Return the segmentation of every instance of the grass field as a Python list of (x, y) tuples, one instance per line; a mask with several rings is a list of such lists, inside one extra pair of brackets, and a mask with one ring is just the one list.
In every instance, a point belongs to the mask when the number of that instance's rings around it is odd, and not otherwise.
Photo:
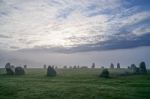
[(47, 77), (46, 74), (46, 70), (42, 69), (27, 69), (26, 71), (26, 75), (19, 76), (17, 75), (12, 75), (14, 76), (4, 74), (4, 69), (0, 69), (0, 99), (150, 99), (150, 74), (144, 75), (135, 75), (123, 76), (119, 76), (117, 75), (125, 71), (124, 69), (117, 70), (117, 69), (113, 70), (109, 70), (112, 76), (111, 78), (107, 79), (98, 77), (101, 71), (100, 69), (58, 69), (57, 71), (58, 75), (55, 77)]

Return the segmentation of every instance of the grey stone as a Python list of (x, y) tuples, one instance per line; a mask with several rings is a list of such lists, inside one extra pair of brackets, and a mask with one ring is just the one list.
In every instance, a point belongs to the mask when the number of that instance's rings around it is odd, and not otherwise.
[(20, 67), (16, 67), (15, 70), (15, 74), (18, 75), (24, 75), (25, 73), (25, 71), (22, 67), (18, 66)]
[(101, 75), (100, 73), (100, 77), (109, 78), (109, 73), (108, 69), (103, 69)]
[(147, 72), (147, 71), (146, 67), (145, 62), (141, 62), (139, 66), (140, 73), (142, 74), (146, 74)]
[(9, 63), (6, 63), (5, 67), (6, 71), (6, 74), (10, 75), (14, 75), (15, 73), (15, 67)]
[(48, 66), (47, 71), (47, 76), (56, 76), (56, 72), (54, 68), (50, 66)]

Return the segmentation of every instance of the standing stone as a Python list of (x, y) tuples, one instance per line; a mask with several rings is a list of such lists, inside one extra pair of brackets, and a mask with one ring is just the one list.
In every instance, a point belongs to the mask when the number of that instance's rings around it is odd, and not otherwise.
[(146, 67), (145, 62), (141, 62), (139, 67), (141, 75), (142, 74), (146, 74), (147, 72), (147, 71)]
[(100, 77), (109, 78), (109, 73), (108, 69), (103, 69), (101, 75), (100, 73)]
[(95, 63), (92, 63), (92, 64), (91, 68), (94, 69), (95, 67)]
[(24, 69), (27, 69), (27, 65), (24, 65)]
[(131, 64), (130, 70), (131, 68), (132, 72), (135, 72), (136, 70), (136, 65), (135, 64)]
[(129, 69), (130, 69), (130, 66), (126, 67)]
[(104, 69), (104, 66), (102, 66), (101, 69)]
[(59, 67), (55, 66), (55, 70), (56, 69)]
[(140, 74), (140, 68), (136, 67), (135, 74)]
[(66, 64), (63, 68), (66, 69), (67, 69), (67, 68)]
[(112, 69), (114, 69), (114, 64), (112, 62), (110, 65), (111, 70)]
[(24, 75), (25, 73), (25, 72), (23, 68), (19, 66), (20, 67), (16, 67), (15, 70), (15, 74), (18, 75)]
[(75, 65), (74, 64), (73, 69), (76, 69), (78, 67)]
[(50, 66), (48, 66), (47, 71), (47, 76), (56, 76), (56, 72), (55, 69)]
[(131, 64), (131, 67), (130, 67), (133, 73), (135, 74), (139, 74), (139, 71), (140, 73), (138, 66), (137, 68), (135, 64)]
[(9, 63), (6, 63), (5, 67), (6, 71), (6, 74), (10, 75), (14, 75), (15, 71), (15, 67)]
[(117, 63), (117, 69), (120, 69), (120, 63)]
[(43, 68), (46, 69), (46, 64), (44, 64)]

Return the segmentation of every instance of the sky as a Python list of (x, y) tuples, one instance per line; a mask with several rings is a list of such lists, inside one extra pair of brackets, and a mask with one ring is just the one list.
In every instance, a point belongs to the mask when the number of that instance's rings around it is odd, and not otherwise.
[(114, 63), (116, 65), (119, 61), (122, 67), (126, 67), (133, 63), (138, 65), (141, 61), (145, 61), (149, 69), (150, 67), (150, 4), (150, 0), (0, 0), (0, 67), (4, 67), (6, 62), (10, 62), (15, 65), (21, 65), (26, 64), (30, 67), (41, 67), (45, 64), (50, 65), (56, 65), (60, 66), (66, 65), (70, 66), (73, 65), (90, 66), (94, 61), (97, 67), (103, 66), (109, 67), (110, 63)]

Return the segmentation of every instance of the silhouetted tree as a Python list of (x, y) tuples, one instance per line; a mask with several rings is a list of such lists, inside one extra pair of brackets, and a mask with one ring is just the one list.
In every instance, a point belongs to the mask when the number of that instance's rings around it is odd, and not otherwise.
[(117, 63), (117, 69), (120, 69), (120, 63)]
[(112, 69), (114, 69), (114, 64), (112, 62), (110, 65), (111, 70)]
[(48, 66), (47, 71), (47, 76), (56, 76), (56, 72), (55, 69), (50, 66)]
[(16, 67), (15, 70), (15, 74), (18, 75), (24, 75), (25, 73), (25, 72), (23, 68), (19, 66), (20, 67)]
[(140, 73), (144, 74), (147, 73), (145, 62), (141, 62), (139, 67), (140, 71)]
[(109, 78), (109, 73), (108, 69), (103, 69), (101, 75), (100, 73), (100, 77)]
[(94, 64), (93, 62), (91, 68), (93, 68), (94, 70), (95, 66), (95, 62)]

